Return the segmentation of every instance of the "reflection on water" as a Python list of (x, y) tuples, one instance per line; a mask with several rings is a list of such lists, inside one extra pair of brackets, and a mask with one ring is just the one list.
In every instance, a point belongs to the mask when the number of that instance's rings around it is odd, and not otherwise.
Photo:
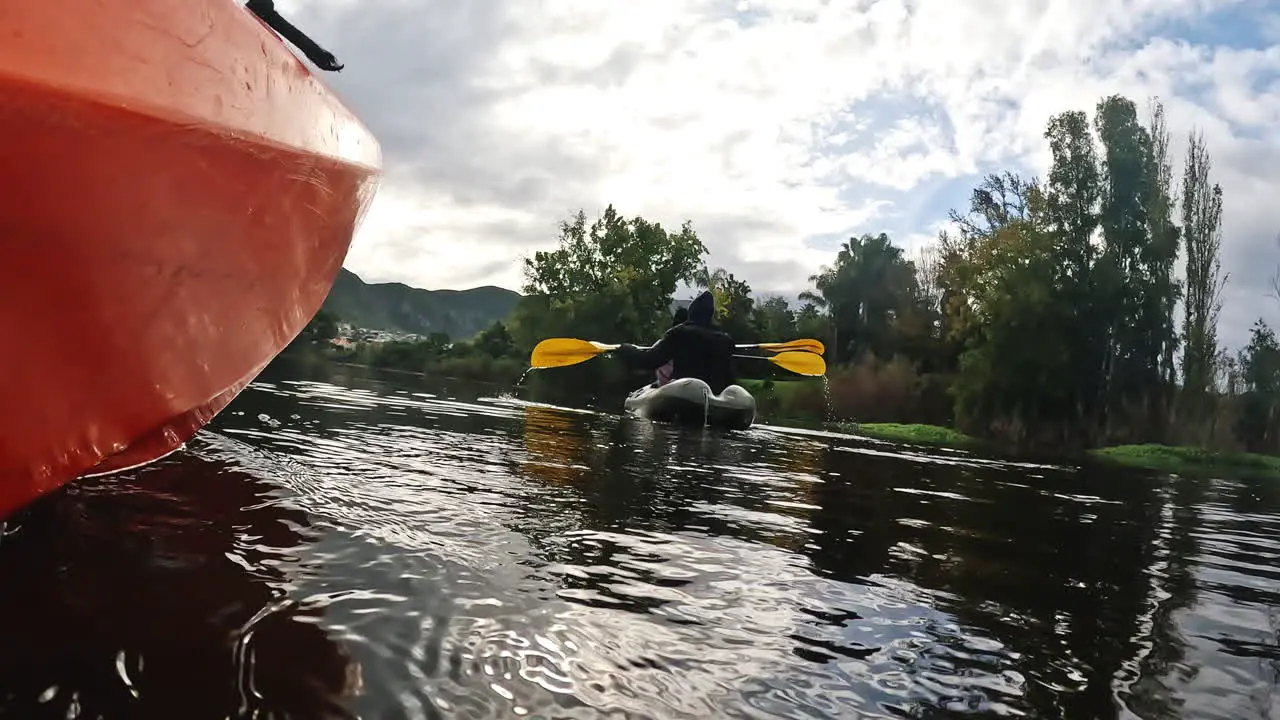
[(689, 430), (497, 397), (494, 389), (394, 378), (395, 387), (348, 370), (325, 377), (266, 377), (249, 389), (190, 449), (139, 473), (82, 482), (31, 507), (0, 540), (0, 717), (293, 717), (297, 718), (680, 717), (1280, 717), (1280, 485), (1015, 464), (767, 427), (741, 433)]
[(219, 717), (282, 713), (300, 717), (347, 717), (345, 707), (359, 690), (360, 669), (346, 650), (320, 625), (323, 601), (290, 597), (299, 577), (313, 571), (300, 558), (316, 538), (304, 512), (283, 506), (270, 484), (235, 467), (236, 459), (217, 445), (201, 444), (199, 453), (166, 460), (138, 476), (89, 480), (32, 507), (0, 542), (0, 576), (5, 580), (0, 602), (0, 715), (7, 717)]

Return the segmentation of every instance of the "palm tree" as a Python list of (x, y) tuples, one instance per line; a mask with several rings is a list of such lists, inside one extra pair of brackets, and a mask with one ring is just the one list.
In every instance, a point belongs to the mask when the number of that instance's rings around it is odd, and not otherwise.
[(814, 286), (814, 290), (805, 290), (799, 294), (799, 299), (826, 313), (829, 325), (831, 354), (830, 361), (835, 364), (840, 356), (838, 342), (839, 332), (832, 299), (836, 270), (828, 265), (820, 268), (818, 273), (809, 276), (808, 280)]
[(902, 248), (893, 245), (885, 233), (850, 238), (840, 246), (834, 265), (824, 266), (809, 278), (815, 289), (801, 294), (800, 298), (825, 310), (831, 322), (833, 362), (848, 354), (838, 341), (843, 334), (867, 349), (883, 349), (889, 326), (896, 314), (917, 297), (917, 284), (914, 265), (905, 259)]

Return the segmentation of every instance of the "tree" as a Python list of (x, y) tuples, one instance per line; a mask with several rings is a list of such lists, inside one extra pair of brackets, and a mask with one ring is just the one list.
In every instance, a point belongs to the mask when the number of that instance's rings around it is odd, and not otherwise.
[[(956, 364), (954, 387), (956, 419), (961, 426), (979, 433), (999, 432), (1011, 440), (1024, 440), (1048, 427), (1063, 433), (1073, 415), (1078, 390), (1071, 381), (1070, 368), (1080, 362), (1080, 349), (1071, 343), (1078, 319), (1068, 303), (1064, 250), (1068, 245), (1052, 222), (1048, 204), (1037, 180), (1008, 173), (987, 175), (971, 195), (967, 213), (951, 212), (959, 235), (940, 234), (937, 276), (942, 302), (939, 339), (946, 359)], [(1065, 175), (1064, 168), (1055, 166), (1059, 180)]]
[(1189, 137), (1182, 188), (1182, 232), (1185, 243), (1186, 263), (1186, 279), (1183, 328), (1183, 391), (1191, 408), (1204, 412), (1204, 402), (1212, 386), (1213, 360), (1217, 353), (1217, 324), (1221, 306), (1221, 297), (1227, 278), (1222, 275), (1220, 265), (1222, 190), (1217, 184), (1210, 186), (1209, 176), (1211, 163), (1202, 135), (1194, 130)]
[(779, 296), (765, 298), (754, 306), (751, 322), (757, 339), (763, 342), (773, 342), (789, 340), (797, 336), (796, 319), (796, 313), (792, 311), (786, 299)]
[(876, 236), (868, 235), (851, 238), (841, 246), (833, 266), (826, 266), (809, 278), (815, 289), (800, 297), (826, 310), (831, 324), (832, 361), (855, 360), (868, 351), (882, 357), (891, 357), (895, 351), (892, 327), (896, 317), (920, 298), (914, 265), (904, 257), (903, 250), (892, 243), (885, 233)]
[[(1253, 448), (1280, 449), (1280, 347), (1272, 330), (1259, 322), (1246, 349), (1232, 357), (1219, 345), (1217, 324), (1226, 277), (1220, 270), (1222, 189), (1211, 182), (1209, 157), (1202, 136), (1193, 132), (1179, 194), (1175, 199), (1165, 107), (1151, 98), (1146, 117), (1124, 96), (1101, 97), (1093, 112), (1067, 111), (1048, 119), (1044, 135), (1052, 160), (1044, 180), (1007, 171), (988, 173), (973, 188), (966, 207), (948, 213), (955, 227), (909, 257), (883, 233), (852, 236), (813, 274), (797, 308), (781, 297), (753, 297), (749, 283), (703, 261), (707, 251), (688, 222), (676, 233), (638, 217), (625, 219), (610, 206), (591, 223), (581, 210), (560, 225), (559, 245), (525, 260), (525, 293), (514, 315), (444, 352), (447, 339), (412, 348), (389, 345), (386, 357), (417, 363), (419, 351), (469, 361), (519, 357), (541, 338), (560, 335), (610, 341), (651, 342), (668, 328), (673, 294), (687, 283), (710, 290), (717, 299), (717, 323), (745, 343), (815, 336), (826, 343), (829, 366), (867, 361), (865, 367), (832, 376), (839, 396), (873, 397), (868, 406), (899, 396), (916, 398), (935, 391), (942, 409), (919, 402), (919, 419), (953, 417), (967, 431), (1036, 445), (1167, 441), (1175, 403), (1199, 424), (1216, 422), (1223, 390), (1241, 400), (1237, 435)], [(623, 363), (582, 363), (554, 375), (556, 384), (580, 393), (592, 379), (622, 380)], [(1179, 250), (1186, 250), (1185, 279), (1177, 271)], [(1272, 289), (1280, 302), (1279, 269)]]
[[(795, 314), (795, 333), (796, 337), (823, 339), (827, 338), (827, 332), (831, 326), (829, 320), (813, 302), (805, 302)], [(832, 348), (828, 347), (826, 355), (832, 358)]]
[(561, 224), (558, 248), (539, 252), (524, 260), (525, 292), (512, 318), (512, 331), (517, 344), (525, 350), (549, 334), (645, 342), (663, 332), (669, 324), (671, 299), (678, 284), (692, 281), (707, 250), (688, 221), (675, 233), (668, 233), (662, 226), (639, 217), (625, 219), (610, 205), (589, 227), (583, 210)]
[(442, 352), (449, 348), (451, 344), (451, 337), (445, 332), (436, 331), (428, 334), (426, 341), (431, 347), (438, 351)]
[(988, 174), (972, 192), (968, 213), (962, 213), (952, 210), (949, 214), (950, 219), (960, 227), (960, 236), (966, 240), (984, 238), (1015, 221), (1027, 219), (1034, 208), (1037, 181), (1025, 179), (1014, 173), (1007, 171), (999, 174)]
[(1151, 236), (1148, 209), (1154, 205), (1153, 191), (1160, 185), (1152, 155), (1152, 137), (1139, 120), (1135, 104), (1127, 98), (1112, 95), (1098, 103), (1095, 124), (1103, 147), (1102, 184), (1099, 221), (1104, 248), (1096, 270), (1099, 303), (1110, 322), (1106, 329), (1106, 416), (1109, 428), (1119, 423), (1132, 424), (1131, 411), (1142, 410), (1147, 422), (1152, 422), (1152, 406), (1158, 406), (1162, 395), (1161, 362), (1170, 339), (1165, 334), (1171, 319), (1160, 314), (1167, 308), (1167, 292), (1175, 247)]
[(1070, 371), (1065, 380), (1074, 396), (1074, 422), (1082, 428), (1095, 425), (1100, 410), (1107, 341), (1102, 329), (1109, 320), (1106, 309), (1100, 306), (1096, 298), (1095, 255), (1093, 237), (1098, 225), (1098, 203), (1102, 192), (1097, 153), (1086, 114), (1080, 111), (1067, 111), (1051, 118), (1046, 129), (1052, 159), (1043, 194), (1044, 223), (1053, 240), (1059, 264), (1055, 283), (1061, 291), (1060, 302), (1076, 310), (1062, 328), (1071, 350)]
[(837, 350), (840, 337), (837, 330), (837, 326), (833, 311), (823, 293), (823, 287), (828, 285), (832, 276), (824, 266), (821, 271), (809, 277), (809, 282), (814, 285), (813, 289), (802, 291), (798, 298), (804, 303), (800, 312), (797, 316), (797, 328), (811, 328), (810, 335), (823, 340), (829, 361), (834, 362), (840, 354)]
[(724, 268), (709, 269), (705, 266), (694, 275), (694, 283), (696, 287), (711, 291), (715, 299), (717, 323), (728, 333), (744, 342), (749, 342), (755, 339), (755, 330), (751, 322), (754, 306), (750, 285), (738, 279)]
[(964, 427), (979, 431), (989, 431), (996, 425), (1004, 426), (1012, 441), (1025, 440), (1041, 428), (1054, 427), (1065, 431), (1065, 420), (1071, 417), (1074, 395), (1072, 385), (1065, 381), (1074, 357), (1063, 325), (1070, 313), (1053, 281), (1059, 269), (1053, 236), (1029, 220), (1014, 220), (977, 239), (959, 271), (972, 308), (973, 318), (980, 328), (961, 356), (955, 387), (957, 421)]
[(496, 321), (487, 328), (479, 333), (472, 342), (475, 349), (493, 358), (502, 358), (516, 355), (516, 347), (514, 339), (503, 321)]
[(389, 341), (376, 344), (369, 361), (372, 366), (410, 370), (417, 372), (424, 372), (434, 360), (438, 359), (440, 350), (429, 342), (397, 341)]
[(1148, 134), (1151, 144), (1148, 159), (1150, 166), (1147, 172), (1146, 213), (1150, 238), (1147, 259), (1150, 275), (1150, 283), (1144, 294), (1144, 314), (1149, 317), (1153, 333), (1152, 343), (1160, 345), (1160, 376), (1167, 393), (1161, 398), (1160, 411), (1167, 415), (1171, 406), (1169, 394), (1176, 385), (1175, 357), (1179, 342), (1175, 320), (1175, 308), (1182, 295), (1182, 283), (1175, 278), (1174, 267), (1178, 253), (1181, 230), (1174, 222), (1174, 201), (1172, 189), (1172, 166), (1169, 153), (1170, 137), (1165, 120), (1164, 107), (1156, 98), (1149, 102)]
[(916, 273), (916, 285), (925, 305), (934, 311), (941, 312), (942, 304), (942, 288), (940, 284), (940, 274), (943, 262), (942, 250), (938, 244), (921, 246), (917, 249), (911, 261)]
[(333, 313), (327, 310), (321, 309), (311, 319), (291, 344), (295, 344), (326, 342), (336, 337), (338, 333), (338, 317)]
[(1277, 447), (1277, 406), (1280, 399), (1280, 344), (1271, 328), (1260, 318), (1253, 326), (1249, 343), (1240, 354), (1239, 362), (1245, 392), (1242, 401), (1241, 414), (1237, 422), (1236, 433), (1250, 451), (1275, 451)]

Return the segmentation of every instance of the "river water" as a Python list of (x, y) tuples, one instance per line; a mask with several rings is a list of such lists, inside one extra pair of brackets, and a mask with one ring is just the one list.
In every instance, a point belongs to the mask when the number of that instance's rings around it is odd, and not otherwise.
[(493, 388), (328, 367), (306, 375), (264, 375), (184, 451), (134, 474), (82, 481), (31, 506), (0, 539), (0, 716), (22, 718), (512, 718), (927, 718), (960, 717), (1105, 718), (1266, 718), (1280, 715), (1280, 484), (1016, 464), (819, 433), (762, 427), (741, 434), (682, 430), (600, 412), (556, 408), (516, 400)]

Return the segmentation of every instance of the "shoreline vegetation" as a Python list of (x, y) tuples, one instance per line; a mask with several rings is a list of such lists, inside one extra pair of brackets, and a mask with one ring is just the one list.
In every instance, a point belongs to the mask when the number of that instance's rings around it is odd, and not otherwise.
[[(1249, 452), (1217, 452), (1196, 446), (1177, 446), (1148, 443), (1095, 448), (1071, 456), (1071, 460), (1090, 460), (1109, 465), (1195, 476), (1227, 473), (1238, 476), (1280, 478), (1280, 457)], [(825, 421), (821, 418), (772, 415), (767, 419), (771, 424), (804, 427), (821, 424), (844, 434), (892, 443), (999, 455), (1009, 451), (946, 426), (918, 423)], [(470, 372), (460, 374), (440, 372), (451, 367), (446, 365), (409, 369), (342, 360), (326, 349), (317, 352), (312, 348), (291, 347), (286, 356), (384, 372), (424, 377), (441, 376), (457, 379), (502, 384), (511, 372), (500, 373), (499, 377), (477, 371), (474, 365), (454, 366), (469, 368)], [(763, 408), (778, 402), (778, 395), (795, 394), (802, 384), (821, 389), (821, 380), (785, 380), (780, 382), (747, 379), (739, 382), (757, 398)], [(519, 367), (514, 361), (508, 368)]]
[[(804, 380), (760, 360), (735, 360), (739, 381), (756, 395), (761, 421), (849, 428), (867, 437), (1020, 456), (1070, 457), (1178, 472), (1280, 473), (1280, 339), (1261, 318), (1254, 323), (1246, 345), (1228, 352), (1217, 329), (1226, 278), (1220, 269), (1223, 200), (1202, 135), (1192, 131), (1180, 163), (1170, 155), (1171, 140), (1160, 101), (1151, 99), (1144, 113), (1127, 97), (1102, 97), (1092, 112), (1067, 111), (1050, 118), (1044, 132), (1052, 163), (1044, 179), (1007, 171), (986, 175), (973, 190), (967, 207), (950, 211), (951, 229), (910, 254), (884, 233), (855, 236), (831, 249), (832, 263), (816, 268), (799, 300), (754, 294), (747, 282), (705, 260), (708, 252), (689, 219), (676, 230), (608, 207), (593, 221), (581, 210), (560, 223), (556, 246), (523, 259), (524, 284), (512, 310), (469, 339), (457, 340), (439, 331), (418, 339), (334, 344), (339, 319), (322, 310), (295, 342), (333, 361), (510, 384), (524, 376), (531, 348), (549, 336), (647, 344), (665, 332), (681, 296), (707, 288), (717, 297), (717, 324), (742, 344), (816, 337), (826, 345), (827, 377)], [(576, 396), (619, 397), (652, 378), (607, 357), (531, 374), (525, 385), (569, 402)]]
[[(1280, 457), (1256, 453), (1224, 451), (1215, 451), (1201, 447), (1146, 443), (1108, 446), (1071, 454), (1072, 459), (1088, 459), (1107, 464), (1188, 475), (1199, 475), (1225, 472), (1240, 475), (1280, 478)], [(848, 434), (897, 443), (957, 450), (978, 451), (986, 450), (998, 454), (1009, 449), (995, 446), (946, 426), (918, 423), (871, 422), (864, 423), (836, 421), (835, 427)], [(743, 385), (764, 405), (777, 402), (777, 395), (793, 398), (797, 393), (821, 389), (821, 381), (800, 380), (780, 382), (743, 381)], [(772, 422), (779, 424), (806, 419), (774, 416)]]

